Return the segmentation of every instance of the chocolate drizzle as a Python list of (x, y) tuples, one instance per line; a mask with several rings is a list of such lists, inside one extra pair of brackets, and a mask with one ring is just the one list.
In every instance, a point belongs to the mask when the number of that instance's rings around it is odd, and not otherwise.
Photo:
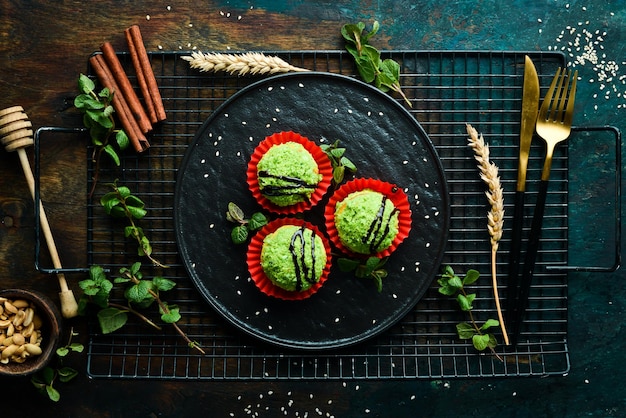
[(363, 237), (362, 242), (365, 244), (369, 243), (369, 249), (371, 253), (374, 253), (378, 247), (383, 241), (387, 235), (390, 229), (390, 223), (391, 219), (399, 210), (395, 207), (385, 219), (384, 215), (387, 199), (387, 196), (383, 196), (381, 200), (381, 205), (375, 217), (372, 221), (366, 235)]
[(309, 192), (316, 187), (316, 184), (308, 184), (305, 180), (295, 177), (278, 175), (274, 175), (264, 170), (258, 172), (258, 178), (271, 178), (281, 180), (286, 183), (282, 185), (265, 185), (261, 190), (264, 195), (269, 196), (301, 195), (307, 197)]
[[(305, 237), (306, 226), (301, 226), (292, 236), (289, 248), (292, 256), (292, 260), (295, 268), (296, 280), (296, 290), (301, 291), (305, 282), (312, 284), (316, 282), (315, 273), (315, 264), (316, 260), (315, 255), (315, 242), (316, 234), (311, 231), (311, 235), (310, 246), (307, 247)], [(311, 256), (311, 266), (307, 266), (306, 261), (306, 256), (307, 248), (310, 252)], [(296, 243), (299, 241), (300, 245), (300, 249), (298, 252)]]

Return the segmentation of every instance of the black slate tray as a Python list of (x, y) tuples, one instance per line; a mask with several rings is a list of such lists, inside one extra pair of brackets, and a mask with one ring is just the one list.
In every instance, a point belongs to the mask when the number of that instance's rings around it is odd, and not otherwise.
[[(262, 340), (290, 348), (315, 349), (335, 348), (357, 343), (383, 332), (406, 315), (415, 305), (433, 281), (443, 256), (449, 223), (449, 207), (446, 181), (440, 161), (433, 145), (416, 119), (390, 96), (369, 85), (342, 75), (312, 72), (280, 75), (256, 82), (235, 94), (208, 118), (196, 135), (185, 156), (179, 172), (175, 200), (175, 227), (180, 254), (191, 279), (211, 306), (238, 328)], [(225, 219), (228, 202), (235, 202), (248, 215), (261, 209), (252, 196), (246, 183), (246, 169), (252, 150), (267, 136), (280, 131), (295, 131), (317, 143), (333, 143), (336, 139), (347, 148), (347, 156), (358, 166), (356, 177), (371, 177), (396, 184), (405, 190), (411, 207), (413, 227), (408, 237), (390, 257), (385, 266), (389, 276), (385, 279), (382, 292), (378, 293), (373, 281), (357, 278), (351, 273), (341, 272), (335, 263), (328, 280), (318, 293), (303, 301), (284, 301), (262, 294), (249, 279), (245, 259), (246, 245), (234, 245), (229, 237), (233, 224)], [(323, 228), (322, 210), (326, 199), (313, 210), (299, 215)]]

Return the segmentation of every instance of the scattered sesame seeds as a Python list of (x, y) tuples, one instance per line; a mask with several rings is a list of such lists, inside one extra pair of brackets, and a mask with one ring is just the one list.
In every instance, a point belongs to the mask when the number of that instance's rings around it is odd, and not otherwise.
[(148, 22), (151, 18), (150, 15), (146, 15), (146, 19)]
[[(614, 95), (619, 98), (626, 98), (626, 76), (619, 73), (621, 65), (626, 65), (626, 61), (619, 62), (609, 58), (605, 52), (603, 43), (607, 37), (607, 31), (589, 28), (589, 21), (581, 21), (575, 26), (569, 25), (565, 27), (555, 39), (556, 44), (547, 48), (551, 50), (559, 50), (567, 54), (571, 59), (570, 66), (574, 69), (580, 68), (579, 79), (583, 78), (583, 68), (590, 68), (591, 74), (588, 80), (590, 84), (596, 83), (597, 89), (604, 92), (604, 99), (608, 100)], [(617, 108), (626, 108), (626, 100), (617, 104)], [(598, 98), (598, 94), (593, 94), (594, 99)], [(597, 103), (593, 109), (598, 110)], [(587, 11), (586, 7), (582, 7), (583, 11)]]

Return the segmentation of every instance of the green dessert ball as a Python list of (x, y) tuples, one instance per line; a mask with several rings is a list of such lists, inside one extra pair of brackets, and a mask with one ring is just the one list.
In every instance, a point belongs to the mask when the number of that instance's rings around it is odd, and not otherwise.
[(399, 212), (391, 200), (381, 193), (367, 189), (350, 194), (336, 204), (334, 218), (335, 226), (340, 241), (350, 251), (360, 254), (374, 254), (389, 248), (398, 233), (399, 222), (398, 218)]
[(272, 203), (282, 207), (308, 201), (322, 178), (316, 161), (307, 149), (301, 144), (294, 142), (288, 142), (281, 144), (273, 145), (261, 158), (257, 166), (257, 175), (260, 192)]
[(305, 291), (320, 280), (327, 261), (326, 250), (322, 239), (312, 230), (304, 226), (290, 225), (284, 225), (264, 238), (261, 252), (261, 266), (265, 274), (273, 284), (288, 291)]

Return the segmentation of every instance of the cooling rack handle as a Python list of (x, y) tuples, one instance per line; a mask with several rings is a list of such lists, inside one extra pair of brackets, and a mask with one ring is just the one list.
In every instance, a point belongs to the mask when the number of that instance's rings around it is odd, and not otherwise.
[[(600, 272), (607, 273), (614, 272), (620, 268), (621, 264), (621, 183), (622, 179), (621, 170), (621, 151), (622, 147), (621, 132), (616, 126), (604, 125), (602, 126), (572, 127), (572, 132), (605, 132), (612, 136), (615, 148), (615, 175), (614, 179), (615, 185), (614, 196), (614, 234), (613, 239), (615, 243), (614, 254), (613, 260), (611, 265), (603, 266), (590, 266), (574, 265), (561, 266), (547, 265), (545, 269), (551, 271), (582, 272)], [(611, 230), (607, 228), (607, 232)]]
[(40, 156), (40, 141), (41, 135), (45, 132), (75, 134), (82, 134), (88, 131), (84, 128), (43, 127), (39, 127), (35, 132), (34, 137), (34, 180), (35, 234), (35, 268), (39, 271), (52, 274), (67, 273), (82, 273), (90, 271), (88, 267), (74, 267), (50, 268), (42, 266), (40, 259), (41, 247), (41, 232), (39, 216), (41, 199), (40, 194), (40, 188), (41, 178), (40, 173), (41, 169)]

